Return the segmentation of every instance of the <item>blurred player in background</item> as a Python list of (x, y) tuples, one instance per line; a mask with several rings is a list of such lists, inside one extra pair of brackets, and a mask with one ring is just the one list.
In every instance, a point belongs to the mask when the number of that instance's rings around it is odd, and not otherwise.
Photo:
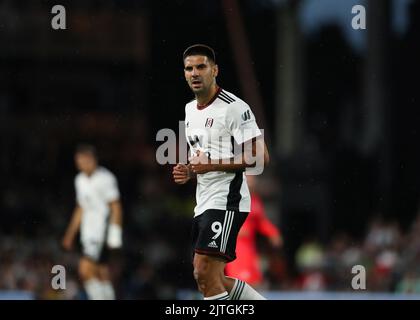
[(107, 262), (110, 249), (120, 249), (122, 245), (122, 209), (117, 181), (114, 175), (107, 169), (98, 165), (95, 147), (88, 145), (82, 145), (77, 148), (75, 155), (76, 168), (80, 171), (75, 178), (76, 199), (77, 203), (72, 218), (62, 241), (63, 246), (67, 251), (72, 249), (76, 235), (80, 230), (80, 238), (82, 249), (82, 256), (79, 263), (79, 275), (89, 299), (94, 300), (115, 300), (115, 294)]
[(257, 234), (261, 234), (267, 238), (274, 249), (279, 249), (283, 246), (283, 241), (279, 230), (266, 216), (263, 202), (256, 190), (256, 186), (257, 180), (256, 176), (251, 175), (247, 175), (247, 180), (251, 196), (251, 211), (240, 230), (238, 235), (236, 251), (237, 251), (237, 259), (226, 265), (225, 272), (227, 276), (234, 277), (246, 282), (255, 287), (261, 286), (263, 280), (263, 276), (261, 270), (260, 261), (257, 249), (256, 238)]
[[(177, 164), (172, 171), (175, 183), (184, 184), (193, 177), (197, 177), (196, 202), (195, 213), (193, 222), (194, 276), (199, 290), (206, 300), (260, 300), (265, 299), (244, 281), (224, 276), (224, 271), (226, 264), (236, 259), (236, 242), (238, 233), (250, 210), (250, 196), (246, 180), (245, 168), (254, 167), (259, 163), (267, 164), (269, 159), (267, 148), (250, 107), (241, 99), (221, 88), (216, 83), (218, 71), (214, 50), (205, 45), (193, 45), (185, 50), (183, 56), (185, 78), (196, 98), (186, 105), (185, 112), (186, 135), (191, 155), (189, 164)], [(242, 147), (235, 153), (235, 144)], [(256, 155), (253, 160), (251, 155)]]

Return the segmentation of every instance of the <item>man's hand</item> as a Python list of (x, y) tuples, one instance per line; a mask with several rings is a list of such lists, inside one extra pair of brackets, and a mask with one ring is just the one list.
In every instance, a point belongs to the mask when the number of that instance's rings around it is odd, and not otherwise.
[(192, 172), (196, 174), (203, 174), (212, 171), (214, 171), (214, 167), (211, 163), (210, 159), (206, 153), (199, 151), (198, 151), (196, 156), (190, 157), (189, 159), (191, 167)]
[(62, 240), (62, 246), (65, 250), (69, 251), (73, 249), (73, 237), (69, 236), (70, 235), (65, 235)]
[(110, 249), (120, 249), (122, 246), (122, 229), (121, 225), (114, 223), (110, 223), (109, 227), (108, 228), (107, 240), (107, 244)]
[(175, 183), (180, 184), (184, 184), (189, 181), (191, 177), (190, 172), (190, 170), (187, 165), (178, 163), (173, 169), (173, 176)]

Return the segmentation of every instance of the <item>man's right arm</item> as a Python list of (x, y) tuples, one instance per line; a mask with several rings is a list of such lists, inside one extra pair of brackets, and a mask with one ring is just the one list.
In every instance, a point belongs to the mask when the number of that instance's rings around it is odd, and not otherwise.
[(81, 208), (78, 204), (74, 210), (71, 220), (66, 231), (62, 241), (62, 246), (67, 250), (71, 250), (73, 246), (75, 236), (79, 230), (81, 222), (82, 212)]
[(253, 198), (254, 203), (253, 204), (253, 210), (254, 218), (257, 222), (257, 232), (267, 237), (272, 246), (277, 249), (282, 247), (283, 243), (283, 239), (280, 231), (268, 218), (265, 213), (264, 203), (258, 198)]

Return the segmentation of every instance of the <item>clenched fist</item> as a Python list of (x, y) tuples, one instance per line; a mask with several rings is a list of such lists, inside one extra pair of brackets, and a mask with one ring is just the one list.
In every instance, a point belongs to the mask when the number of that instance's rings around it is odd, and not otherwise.
[(187, 165), (178, 163), (173, 169), (173, 176), (175, 183), (180, 184), (185, 184), (189, 180), (191, 179), (191, 175), (189, 167)]

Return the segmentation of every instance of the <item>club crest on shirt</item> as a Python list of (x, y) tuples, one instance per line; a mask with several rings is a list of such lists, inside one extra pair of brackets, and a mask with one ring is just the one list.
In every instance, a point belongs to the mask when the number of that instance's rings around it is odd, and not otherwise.
[(213, 124), (214, 119), (212, 118), (207, 118), (205, 125), (206, 128), (211, 128)]

